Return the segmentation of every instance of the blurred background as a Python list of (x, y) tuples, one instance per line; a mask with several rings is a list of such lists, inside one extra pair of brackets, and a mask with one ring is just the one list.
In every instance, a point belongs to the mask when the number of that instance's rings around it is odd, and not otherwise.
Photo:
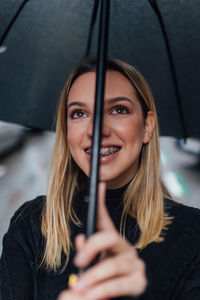
[[(0, 189), (1, 193), (0, 208), (0, 253), (2, 249), (2, 239), (9, 226), (10, 219), (18, 207), (26, 201), (33, 199), (37, 196), (42, 194), (46, 194), (46, 186), (55, 136), (54, 132), (44, 131), (37, 131), (28, 129), (18, 125), (0, 121)], [(177, 200), (187, 205), (200, 208), (200, 140), (190, 138), (185, 145), (181, 140), (168, 137), (160, 137), (162, 167), (161, 171), (163, 179), (168, 188), (175, 198)]]

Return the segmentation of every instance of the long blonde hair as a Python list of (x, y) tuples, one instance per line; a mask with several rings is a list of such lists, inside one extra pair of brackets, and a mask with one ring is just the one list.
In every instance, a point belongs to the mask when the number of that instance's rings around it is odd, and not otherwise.
[[(79, 227), (80, 223), (73, 209), (73, 198), (78, 189), (82, 172), (77, 166), (70, 153), (67, 141), (67, 128), (66, 111), (68, 95), (73, 82), (82, 74), (89, 72), (96, 71), (96, 60), (88, 60), (79, 64), (79, 65), (69, 77), (62, 91), (58, 112), (56, 130), (56, 137), (49, 178), (46, 202), (42, 216), (41, 230), (46, 239), (46, 245), (42, 263), (49, 269), (57, 270), (61, 265), (61, 255), (63, 250), (66, 256), (65, 268), (68, 264), (70, 251), (72, 246), (71, 241), (70, 222), (74, 222)], [(170, 195), (162, 183), (160, 177), (160, 162), (159, 133), (156, 110), (153, 97), (150, 89), (146, 81), (140, 73), (134, 68), (128, 64), (116, 59), (112, 58), (107, 61), (107, 70), (113, 70), (118, 71), (126, 77), (131, 83), (135, 89), (142, 108), (144, 119), (148, 110), (154, 112), (156, 120), (156, 126), (151, 139), (148, 144), (143, 145), (140, 164), (139, 168), (136, 175), (129, 185), (124, 196), (124, 207), (121, 219), (120, 231), (124, 236), (124, 230), (127, 216), (130, 215), (136, 219), (141, 232), (140, 237), (135, 245), (138, 249), (142, 249), (152, 242), (159, 242), (163, 241), (162, 233), (171, 222), (171, 218), (165, 214), (164, 207), (164, 197), (170, 198)]]

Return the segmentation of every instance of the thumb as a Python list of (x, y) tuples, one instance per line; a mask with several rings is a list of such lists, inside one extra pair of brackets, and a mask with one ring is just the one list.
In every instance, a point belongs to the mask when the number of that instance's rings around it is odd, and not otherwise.
[(116, 231), (115, 227), (109, 214), (106, 207), (105, 200), (106, 190), (106, 186), (104, 182), (100, 182), (98, 188), (98, 203), (97, 222), (97, 227), (99, 231), (110, 230), (114, 230)]

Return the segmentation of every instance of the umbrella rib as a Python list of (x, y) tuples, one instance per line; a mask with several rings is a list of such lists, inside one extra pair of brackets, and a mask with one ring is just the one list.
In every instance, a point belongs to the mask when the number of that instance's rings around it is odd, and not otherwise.
[(177, 77), (176, 73), (174, 60), (173, 58), (171, 49), (168, 36), (166, 30), (161, 13), (157, 3), (156, 0), (149, 0), (149, 2), (158, 18), (158, 19), (162, 32), (165, 43), (168, 58), (171, 72), (173, 81), (174, 88), (176, 96), (177, 103), (180, 119), (183, 133), (183, 137), (185, 141), (186, 140), (188, 136), (188, 134), (186, 126), (185, 119), (183, 111), (182, 103), (180, 95)]
[(88, 57), (90, 53), (91, 48), (91, 44), (92, 38), (94, 27), (97, 17), (98, 8), (99, 4), (99, 0), (95, 0), (94, 3), (92, 16), (89, 30), (87, 45), (86, 52), (85, 56)]
[(31, 1), (29, 0), (24, 0), (22, 4), (20, 6), (13, 18), (11, 20), (4, 32), (0, 40), (0, 47), (1, 47), (4, 41), (12, 28), (12, 27), (14, 24), (19, 15), (24, 7), (28, 1)]

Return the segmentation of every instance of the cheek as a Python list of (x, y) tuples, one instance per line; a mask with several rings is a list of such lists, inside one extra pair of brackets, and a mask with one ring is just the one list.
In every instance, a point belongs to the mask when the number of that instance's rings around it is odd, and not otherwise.
[(67, 139), (67, 140), (70, 150), (73, 149), (76, 145), (78, 141), (78, 132), (79, 132), (78, 130), (74, 130), (73, 126), (68, 126)]
[(130, 120), (122, 122), (116, 124), (115, 128), (118, 133), (125, 142), (129, 143), (133, 143), (137, 141), (138, 141), (141, 143), (143, 143), (144, 135), (144, 126), (142, 122), (139, 122), (135, 120)]
[(85, 127), (82, 121), (80, 124), (68, 124), (67, 131), (67, 140), (71, 154), (74, 155), (76, 155), (77, 151), (80, 151), (80, 149), (82, 146), (85, 135)]

